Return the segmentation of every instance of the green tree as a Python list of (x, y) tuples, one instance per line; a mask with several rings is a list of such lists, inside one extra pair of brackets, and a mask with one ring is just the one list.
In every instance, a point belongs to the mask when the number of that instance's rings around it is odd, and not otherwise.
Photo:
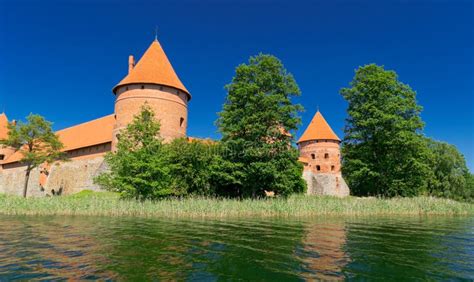
[(264, 195), (264, 190), (269, 190), (281, 195), (304, 191), (305, 185), (301, 177), (302, 166), (298, 161), (298, 151), (291, 145), (293, 138), (289, 132), (295, 130), (300, 122), (298, 112), (302, 110), (302, 105), (292, 103), (291, 97), (300, 96), (300, 91), (292, 75), (287, 72), (280, 60), (270, 55), (261, 54), (250, 58), (248, 64), (242, 64), (237, 67), (235, 76), (230, 84), (225, 87), (228, 93), (223, 109), (219, 114), (217, 124), (222, 135), (222, 143), (224, 150), (218, 170), (213, 172), (223, 177), (217, 181), (226, 189), (228, 195), (243, 197), (258, 197)]
[(341, 88), (341, 94), (348, 103), (348, 118), (346, 119), (345, 136), (343, 143), (343, 172), (354, 195), (411, 196), (418, 195), (426, 190), (430, 173), (428, 163), (429, 152), (424, 139), (420, 132), (424, 125), (420, 117), (421, 106), (417, 105), (416, 94), (409, 86), (399, 81), (397, 74), (393, 71), (386, 71), (383, 67), (371, 64), (358, 68), (349, 88)]
[(29, 178), (32, 170), (44, 163), (51, 163), (58, 160), (65, 160), (65, 156), (61, 151), (63, 145), (56, 134), (53, 131), (51, 127), (52, 123), (46, 120), (41, 115), (31, 114), (27, 118), (25, 123), (21, 122), (15, 123), (9, 123), (8, 128), (8, 136), (6, 140), (2, 140), (1, 144), (12, 147), (20, 151), (22, 155), (21, 161), (20, 162), (26, 165), (25, 176), (25, 181), (23, 191), (23, 197), (27, 196)]
[(218, 144), (215, 143), (209, 140), (195, 140), (189, 141), (183, 138), (179, 138), (172, 141), (167, 147), (170, 154), (170, 161), (173, 165), (172, 173), (173, 177), (176, 181), (176, 185), (186, 192), (187, 194), (194, 195), (214, 196), (216, 194), (215, 187), (213, 184), (212, 169), (215, 166), (216, 154), (218, 154)]
[(160, 125), (156, 119), (153, 111), (146, 103), (142, 108), (140, 113), (134, 117), (133, 121), (123, 130), (120, 133), (116, 152), (110, 152), (104, 157), (111, 170), (98, 176), (95, 181), (106, 189), (120, 193), (123, 198), (134, 198), (138, 200), (155, 199), (170, 196), (183, 194), (174, 184), (171, 173), (172, 169), (170, 162), (169, 154), (163, 143), (159, 135)]
[(471, 174), (469, 173), (464, 156), (459, 152), (455, 146), (447, 143), (431, 140), (427, 140), (428, 146), (431, 152), (430, 165), (433, 177), (429, 179), (428, 192), (432, 195), (456, 199), (458, 200), (469, 199), (474, 195), (472, 187), (469, 182)]

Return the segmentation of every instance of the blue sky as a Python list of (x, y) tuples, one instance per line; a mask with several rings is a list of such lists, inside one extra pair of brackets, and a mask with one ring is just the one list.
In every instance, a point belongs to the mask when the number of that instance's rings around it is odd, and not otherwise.
[(466, 157), (470, 170), (474, 170), (474, 80), (473, 15), (473, 1), (214, 1), (64, 1), (0, 1), (0, 111), (4, 110), (10, 119), (22, 119), (31, 112), (43, 115), (54, 123), (56, 130), (112, 113), (114, 98), (111, 88), (126, 75), (128, 54), (140, 57), (153, 40), (155, 25), (159, 28), (158, 37), (179, 76), (193, 96), (190, 103), (188, 132), (190, 136), (218, 138), (214, 122), (225, 98), (224, 85), (231, 81), (236, 66), (259, 52), (274, 54), (282, 60), (285, 66), (295, 77), (303, 95), (294, 101), (304, 105), (303, 123), (298, 133), (299, 137), (318, 107), (337, 133), (342, 138), (347, 105), (338, 92), (350, 82), (357, 67), (369, 63), (377, 63), (397, 72), (401, 81), (410, 85), (418, 94), (418, 101), (424, 108), (422, 117), (426, 124), (425, 135), (455, 144)]

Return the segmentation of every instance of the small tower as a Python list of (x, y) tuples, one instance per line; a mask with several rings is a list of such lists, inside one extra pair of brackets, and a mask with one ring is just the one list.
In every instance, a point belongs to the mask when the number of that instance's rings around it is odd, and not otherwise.
[(129, 57), (129, 74), (113, 88), (113, 92), (116, 96), (115, 107), (115, 118), (116, 120), (113, 132), (114, 137), (112, 144), (112, 149), (116, 149), (117, 137), (118, 132), (127, 126), (140, 111), (141, 107), (146, 103), (154, 110), (156, 118), (159, 120), (161, 125), (160, 132), (161, 137), (167, 142), (177, 138), (186, 136), (187, 120), (187, 107), (191, 96), (176, 74), (159, 42), (155, 39), (141, 58), (136, 65), (133, 56)]
[(322, 115), (318, 110), (311, 122), (297, 143), (300, 151), (300, 159), (304, 164), (304, 174), (303, 176), (307, 183), (308, 189), (308, 194), (344, 196), (349, 195), (349, 189), (342, 176), (341, 171), (340, 140), (331, 128)]
[[(5, 113), (1, 113), (0, 116), (0, 140), (6, 139), (8, 136), (8, 121), (7, 117)], [(11, 147), (3, 145), (0, 145), (0, 164), (16, 151), (15, 150), (15, 149)]]

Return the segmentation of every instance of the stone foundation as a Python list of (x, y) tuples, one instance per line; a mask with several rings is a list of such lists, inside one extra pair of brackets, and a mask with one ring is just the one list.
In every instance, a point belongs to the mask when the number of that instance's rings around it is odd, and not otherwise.
[[(36, 168), (31, 172), (29, 182), (27, 196), (42, 196), (51, 195), (53, 190), (56, 192), (61, 191), (61, 195), (73, 194), (85, 190), (101, 191), (100, 187), (92, 182), (94, 177), (107, 169), (104, 160), (103, 156), (98, 156), (93, 158), (73, 160), (52, 165), (49, 169), (49, 173), (46, 181), (44, 187), (40, 187), (40, 169)], [(25, 172), (26, 166), (19, 165), (5, 169), (0, 174), (0, 193), (16, 195), (22, 195), (25, 178)]]
[(303, 171), (303, 178), (307, 184), (307, 195), (327, 195), (341, 197), (349, 196), (350, 192), (349, 188), (340, 173), (336, 174), (330, 173), (314, 173), (310, 171)]

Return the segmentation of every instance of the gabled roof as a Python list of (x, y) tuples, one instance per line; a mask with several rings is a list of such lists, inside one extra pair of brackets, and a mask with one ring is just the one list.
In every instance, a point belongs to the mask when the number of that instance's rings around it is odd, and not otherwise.
[(333, 131), (322, 115), (318, 110), (317, 112), (303, 134), (300, 138), (297, 143), (312, 140), (332, 140), (341, 141), (338, 137)]
[[(112, 133), (115, 120), (113, 115), (109, 115), (94, 120), (70, 127), (56, 132), (64, 146), (63, 151), (68, 151), (85, 147), (111, 142), (113, 134)], [(20, 151), (17, 151), (1, 164), (13, 163), (21, 160), (23, 156)]]
[(5, 113), (1, 113), (0, 116), (0, 140), (2, 139), (6, 139), (8, 136), (8, 127), (7, 129), (8, 123), (8, 119)]
[(169, 86), (181, 90), (186, 93), (191, 97), (188, 91), (179, 79), (160, 44), (157, 40), (154, 40), (147, 50), (135, 66), (126, 77), (113, 88), (114, 94), (119, 86), (138, 83), (148, 83)]

